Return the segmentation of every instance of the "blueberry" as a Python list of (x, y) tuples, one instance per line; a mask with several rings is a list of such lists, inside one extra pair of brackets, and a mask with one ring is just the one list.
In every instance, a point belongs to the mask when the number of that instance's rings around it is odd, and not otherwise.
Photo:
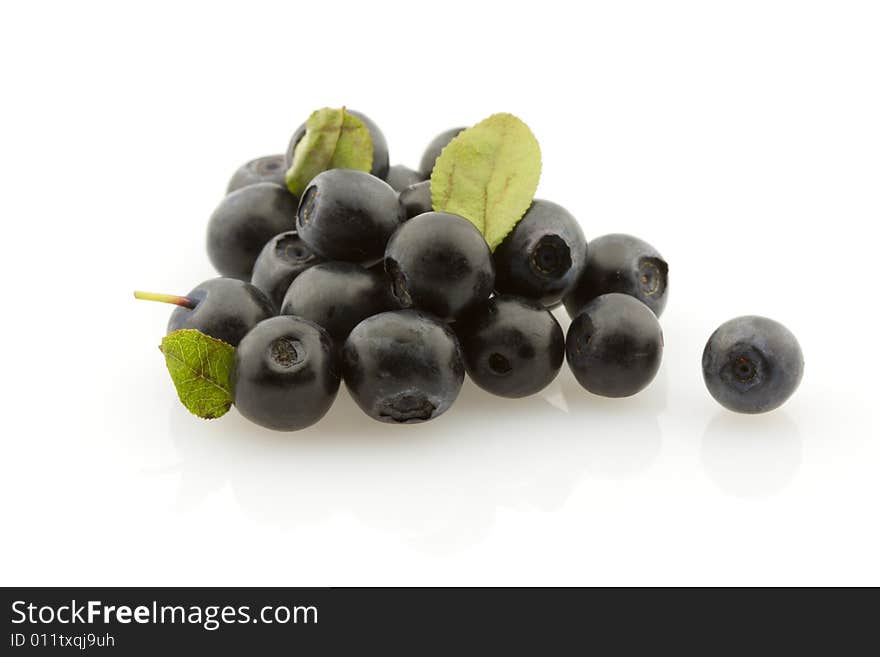
[(431, 212), (433, 208), (432, 202), (430, 181), (423, 181), (410, 186), (405, 189), (400, 193), (399, 198), (404, 216), (407, 220), (424, 213)]
[(209, 257), (216, 270), (224, 276), (249, 280), (256, 260), (264, 246), (272, 237), (295, 227), (297, 200), (282, 186), (272, 183), (257, 183), (239, 189), (226, 196), (211, 216), (207, 232), (207, 249)]
[(437, 158), (449, 142), (466, 128), (461, 127), (448, 130), (436, 136), (429, 144), (426, 148), (421, 159), (419, 170), (420, 170), (425, 179), (430, 177)]
[(566, 210), (557, 204), (543, 200), (535, 200), (523, 217), (495, 251), (494, 256), (496, 271), (496, 290), (501, 293), (513, 294), (536, 300), (549, 307), (559, 304), (565, 292), (571, 287), (583, 268), (587, 255), (587, 244), (583, 233), (576, 219)]
[(702, 357), (703, 375), (707, 388), (716, 401), (729, 410), (742, 413), (761, 413), (777, 409), (796, 391), (802, 379), (804, 368), (803, 354), (796, 338), (785, 326), (773, 320), (756, 316), (745, 316), (730, 320), (719, 327), (709, 339)]
[(271, 182), (286, 187), (284, 155), (278, 154), (258, 158), (250, 161), (241, 166), (234, 174), (227, 185), (227, 194), (246, 186), (262, 182)]
[[(353, 115), (360, 119), (368, 129), (372, 140), (373, 152), (372, 167), (370, 173), (375, 176), (383, 179), (387, 176), (389, 169), (389, 155), (387, 142), (382, 132), (372, 120), (360, 112), (346, 109), (346, 113)], [(306, 130), (305, 124), (301, 124), (296, 130), (290, 140), (285, 156), (285, 170), (289, 169), (293, 160), (294, 151), (296, 146), (305, 134)]]
[(494, 266), (489, 248), (480, 232), (467, 220), (457, 215), (437, 212), (430, 212), (417, 216), (401, 225), (388, 242), (385, 254), (385, 269), (391, 280), (393, 293), (403, 308), (413, 307), (429, 311), (443, 319), (455, 318), (491, 295), (494, 282)]
[(659, 369), (663, 350), (663, 336), (657, 317), (646, 305), (631, 296), (612, 292), (593, 299), (574, 317), (566, 337), (566, 355), (569, 366), (578, 382), (587, 390), (595, 394), (608, 397), (623, 397), (635, 394), (650, 384)]
[(364, 172), (345, 169), (334, 169), (322, 173), (315, 177), (303, 193), (296, 215), (298, 233), (313, 251), (330, 260), (342, 260), (370, 265), (381, 260), (387, 241), (402, 220), (402, 213), (396, 192), (384, 181)]
[(415, 423), (433, 419), (445, 412), (457, 398), (464, 379), (464, 365), (458, 340), (449, 328), (435, 317), (418, 311), (404, 310), (383, 313), (367, 318), (355, 327), (344, 344), (342, 355), (344, 379), (352, 396), (360, 408), (373, 419), (390, 423)]
[(652, 246), (634, 236), (619, 234), (610, 234), (591, 240), (586, 264), (577, 280), (564, 297), (563, 301), (570, 316), (574, 316), (591, 300), (601, 295), (614, 292), (631, 295), (646, 304), (659, 318), (666, 304), (668, 285), (668, 265)]
[(322, 257), (312, 252), (309, 248), (299, 237), (294, 230), (279, 234), (266, 243), (254, 265), (251, 283), (263, 291), (277, 307), (281, 306), (284, 296), (293, 280), (300, 274), (312, 266), (324, 261)]
[(194, 329), (232, 345), (236, 346), (248, 331), (261, 321), (276, 314), (275, 307), (262, 291), (252, 285), (237, 279), (225, 278), (215, 278), (202, 283), (183, 297), (171, 295), (146, 292), (135, 292), (135, 298), (169, 303), (178, 306), (172, 313), (167, 326), (167, 333), (182, 329)]
[(493, 394), (513, 398), (523, 397), (537, 393), (551, 383), (557, 375), (563, 363), (565, 347), (564, 334), (559, 324), (550, 312), (536, 302), (513, 296), (496, 296), (481, 305), (456, 324), (456, 333), (461, 341), (467, 372), (477, 385)]
[(390, 167), (385, 179), (388, 184), (397, 192), (401, 192), (408, 187), (414, 184), (424, 181), (422, 174), (407, 167), (402, 165), (395, 165)]
[(296, 278), (285, 295), (281, 308), (281, 314), (298, 316), (312, 321), (326, 329), (340, 345), (356, 325), (366, 318), (398, 307), (390, 291), (390, 286), (385, 275), (364, 268), (352, 263), (332, 261), (316, 265)]
[(234, 405), (243, 416), (255, 423), (274, 430), (291, 431), (306, 428), (321, 419), (330, 408), (337, 394), (340, 383), (340, 363), (332, 339), (322, 328), (304, 319), (280, 315), (261, 322), (244, 337), (236, 351), (232, 382)]

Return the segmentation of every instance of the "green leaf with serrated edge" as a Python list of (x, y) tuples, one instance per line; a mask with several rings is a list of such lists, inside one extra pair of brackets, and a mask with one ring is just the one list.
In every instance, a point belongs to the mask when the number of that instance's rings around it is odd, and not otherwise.
[(235, 354), (235, 348), (225, 342), (206, 335), (195, 329), (181, 329), (164, 336), (160, 348), (165, 357), (167, 367), (181, 402), (192, 414), (205, 419), (212, 419), (220, 417), (228, 411), (233, 400), (231, 379)]
[(537, 140), (526, 124), (511, 114), (501, 113), (493, 115), (456, 136), (444, 149), (437, 160), (431, 176), (432, 205), (435, 210), (461, 215), (473, 223), (483, 235), (493, 252), (529, 208), (536, 191), (541, 171), (541, 152)]
[(359, 118), (345, 111), (345, 109), (323, 108), (312, 113), (306, 122), (306, 133), (295, 147), (291, 166), (285, 177), (288, 188), (293, 195), (300, 196), (314, 177), (325, 170), (336, 168), (347, 168), (369, 172), (372, 167), (373, 152), (371, 136), (367, 127)]

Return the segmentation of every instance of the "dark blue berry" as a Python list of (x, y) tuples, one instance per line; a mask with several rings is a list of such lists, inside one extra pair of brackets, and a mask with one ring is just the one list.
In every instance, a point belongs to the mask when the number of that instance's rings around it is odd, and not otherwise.
[(266, 243), (276, 235), (295, 228), (297, 201), (284, 187), (273, 183), (262, 182), (243, 187), (226, 196), (211, 216), (207, 232), (207, 249), (210, 260), (217, 271), (224, 276), (249, 280), (256, 260)]
[(711, 336), (704, 350), (702, 362), (704, 380), (711, 395), (725, 408), (740, 413), (761, 413), (776, 409), (791, 397), (800, 384), (804, 369), (803, 355), (797, 339), (785, 326), (773, 320), (756, 316), (745, 316), (730, 320), (719, 327)]
[(402, 165), (395, 165), (390, 167), (388, 172), (384, 179), (396, 192), (401, 192), (408, 187), (424, 180), (422, 174), (407, 167)]
[(405, 219), (410, 219), (420, 214), (433, 211), (432, 202), (430, 181), (424, 181), (409, 186), (400, 193), (399, 198)]
[(416, 423), (436, 418), (448, 409), (458, 396), (464, 377), (464, 365), (458, 339), (445, 324), (433, 316), (418, 311), (402, 310), (375, 315), (359, 323), (346, 340), (342, 353), (344, 380), (352, 396), (360, 408), (373, 419), (390, 423)]
[(578, 382), (587, 390), (595, 394), (608, 397), (623, 397), (636, 394), (650, 384), (660, 367), (663, 349), (663, 336), (657, 317), (646, 305), (631, 296), (618, 293), (612, 293), (598, 297), (587, 304), (573, 319), (566, 338), (566, 355), (569, 366)]
[(261, 322), (244, 337), (236, 351), (233, 375), (233, 393), (234, 405), (243, 416), (260, 425), (275, 430), (289, 431), (302, 429), (315, 423), (328, 411), (336, 397), (340, 382), (340, 366), (336, 349), (330, 336), (320, 327), (304, 319), (280, 315)]
[(437, 212), (430, 212), (418, 216), (401, 225), (388, 242), (385, 254), (385, 269), (391, 281), (393, 293), (402, 307), (424, 309), (443, 319), (455, 318), (491, 296), (494, 283), (494, 267), (490, 250), (481, 233), (467, 220), (457, 215)]
[(341, 345), (352, 329), (363, 319), (398, 307), (390, 291), (390, 286), (384, 274), (371, 271), (352, 263), (333, 261), (316, 265), (296, 278), (287, 292), (281, 306), (281, 314), (298, 316), (321, 325)]
[(499, 396), (517, 398), (535, 394), (550, 384), (557, 375), (564, 361), (565, 341), (563, 331), (551, 313), (538, 303), (523, 298), (497, 295), (478, 307), (454, 326), (461, 343), (468, 375), (482, 388)]
[(402, 213), (396, 192), (384, 181), (364, 172), (346, 169), (333, 169), (322, 173), (315, 177), (303, 193), (296, 215), (296, 226), (299, 236), (315, 252), (330, 260), (343, 260), (369, 266), (381, 260), (389, 238), (402, 221)]
[(311, 251), (294, 230), (277, 235), (266, 244), (254, 264), (251, 283), (263, 291), (277, 307), (281, 306), (284, 296), (293, 280), (300, 274), (312, 266), (324, 261), (324, 259)]
[(214, 278), (202, 283), (176, 302), (178, 306), (172, 313), (167, 326), (168, 333), (181, 329), (195, 329), (234, 346), (238, 345), (245, 334), (261, 321), (276, 314), (276, 309), (273, 303), (256, 287), (240, 280), (228, 278)]
[(285, 175), (286, 169), (283, 154), (262, 157), (252, 160), (243, 165), (234, 173), (227, 186), (227, 194), (246, 186), (261, 182), (270, 182), (285, 186)]
[(496, 290), (501, 293), (517, 295), (536, 300), (549, 307), (559, 304), (564, 294), (574, 283), (584, 266), (587, 255), (587, 244), (580, 226), (575, 218), (566, 210), (557, 204), (543, 200), (535, 200), (523, 217), (495, 251), (494, 256), (496, 271)]
[(437, 158), (449, 142), (465, 129), (464, 127), (449, 129), (438, 135), (429, 143), (424, 152), (420, 162), (419, 170), (426, 179), (430, 177)]
[(659, 318), (666, 304), (668, 288), (668, 265), (656, 249), (636, 237), (622, 234), (610, 234), (591, 240), (586, 264), (575, 283), (564, 296), (563, 301), (570, 316), (576, 315), (587, 303), (599, 296), (610, 293), (621, 293), (630, 295), (645, 303)]

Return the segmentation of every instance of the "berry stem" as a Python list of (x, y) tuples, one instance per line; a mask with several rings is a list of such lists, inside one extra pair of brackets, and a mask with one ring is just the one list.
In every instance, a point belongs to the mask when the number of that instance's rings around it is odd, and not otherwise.
[(141, 291), (134, 291), (134, 297), (137, 299), (160, 302), (172, 304), (191, 309), (195, 308), (197, 304), (196, 300), (185, 297), (167, 294)]

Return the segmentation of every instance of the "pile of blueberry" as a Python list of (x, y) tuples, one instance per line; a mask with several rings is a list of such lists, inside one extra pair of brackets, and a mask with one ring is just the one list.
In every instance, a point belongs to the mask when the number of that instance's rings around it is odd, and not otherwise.
[[(587, 242), (577, 221), (564, 207), (537, 199), (493, 253), (481, 233), (463, 216), (433, 211), (430, 176), (438, 155), (463, 129), (445, 131), (428, 145), (418, 170), (389, 165), (387, 142), (378, 127), (365, 115), (353, 112), (369, 130), (373, 151), (371, 172), (332, 168), (315, 176), (298, 199), (289, 192), (284, 179), (306, 127), (294, 132), (287, 153), (249, 161), (231, 177), (226, 196), (209, 220), (207, 253), (221, 277), (204, 282), (184, 297), (142, 294), (138, 296), (176, 303), (167, 330), (194, 329), (236, 347), (231, 381), (235, 407), (254, 423), (277, 430), (298, 430), (317, 422), (331, 407), (343, 379), (359, 407), (373, 419), (391, 423), (415, 423), (433, 419), (452, 407), (467, 373), (478, 386), (495, 395), (514, 398), (537, 394), (555, 379), (565, 359), (578, 382), (590, 393), (611, 397), (631, 396), (650, 384), (660, 367), (664, 339), (658, 319), (666, 305), (669, 284), (667, 263), (655, 248), (634, 236), (613, 233)], [(795, 391), (803, 373), (803, 358), (795, 337), (781, 325), (765, 318), (743, 317), (724, 324), (710, 338), (703, 357), (704, 378), (713, 397), (730, 410), (753, 413), (777, 408)], [(573, 319), (566, 336), (550, 310), (562, 304)]]

